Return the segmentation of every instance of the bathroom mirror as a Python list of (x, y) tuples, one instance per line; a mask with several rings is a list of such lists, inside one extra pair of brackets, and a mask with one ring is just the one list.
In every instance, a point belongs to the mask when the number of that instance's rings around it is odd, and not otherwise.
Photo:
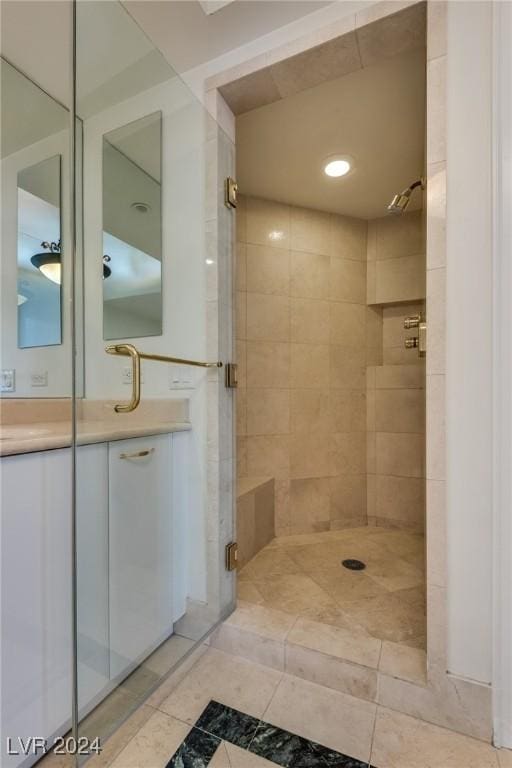
[(62, 343), (61, 294), (62, 273), (61, 250), (61, 156), (56, 155), (17, 172), (18, 213), (17, 240), (17, 291), (18, 347), (23, 348), (55, 345)]
[(161, 205), (161, 153), (162, 117), (160, 112), (156, 112), (107, 133), (103, 138), (103, 252), (102, 256), (103, 296), (103, 339), (117, 339), (162, 335), (162, 228)]

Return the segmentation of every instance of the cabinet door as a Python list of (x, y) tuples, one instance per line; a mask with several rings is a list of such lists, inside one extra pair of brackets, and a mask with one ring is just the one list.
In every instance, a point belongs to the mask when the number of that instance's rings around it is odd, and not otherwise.
[(108, 596), (109, 583), (108, 570), (108, 444), (101, 443), (77, 447), (76, 478), (77, 567), (78, 678), (79, 707), (81, 713), (87, 712), (98, 700), (109, 685), (110, 679), (109, 617)]
[(63, 730), (70, 721), (71, 708), (71, 451), (66, 449), (2, 458), (0, 462), (1, 501), (1, 690), (2, 766), (16, 766), (24, 760), (21, 756), (5, 757), (6, 739), (11, 736), (15, 747), (17, 737), (42, 736), (49, 737)]
[(110, 612), (110, 660), (111, 678), (115, 679), (125, 674), (172, 633), (172, 471), (170, 434), (109, 443), (109, 554)]

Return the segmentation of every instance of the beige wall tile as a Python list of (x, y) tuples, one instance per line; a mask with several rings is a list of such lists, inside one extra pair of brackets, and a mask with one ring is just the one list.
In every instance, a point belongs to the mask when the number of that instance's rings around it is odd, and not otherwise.
[(330, 305), (330, 339), (332, 344), (342, 344), (348, 346), (365, 347), (366, 343), (366, 307), (360, 304), (332, 302)]
[(255, 543), (255, 530), (256, 526), (255, 513), (255, 495), (252, 493), (247, 493), (237, 499), (236, 524), (236, 530), (238, 549), (238, 560), (239, 568), (241, 568), (253, 557), (256, 552)]
[(338, 432), (354, 432), (359, 431), (364, 432), (366, 428), (366, 396), (364, 392), (360, 390), (330, 390), (330, 404), (329, 415), (331, 431)]
[(428, 513), (426, 523), (427, 567), (427, 575), (428, 583), (437, 586), (446, 586), (446, 489), (444, 481), (428, 480), (426, 484), (427, 504)]
[(289, 450), (289, 436), (269, 436), (254, 436), (248, 437), (246, 442), (247, 448), (247, 473), (250, 475), (274, 477), (281, 477), (288, 474), (290, 465)]
[(364, 389), (365, 381), (366, 353), (364, 348), (350, 347), (338, 345), (331, 345), (330, 352), (330, 385), (332, 388), (351, 389)]
[[(405, 338), (412, 333), (404, 329), (404, 320), (407, 316), (420, 314), (423, 308), (423, 303), (412, 303), (408, 305), (384, 307), (383, 312), (383, 345), (385, 350), (388, 347), (404, 347)], [(418, 362), (417, 350), (412, 350), (413, 354), (412, 360)]]
[(331, 453), (329, 436), (321, 433), (314, 433), (309, 435), (301, 434), (291, 435), (290, 440), (290, 478), (298, 478), (325, 477), (330, 474), (330, 461)]
[(376, 259), (381, 260), (416, 255), (425, 251), (422, 221), (422, 210), (412, 211), (398, 216), (386, 216), (375, 220), (376, 232)]
[(247, 296), (245, 292), (237, 291), (236, 296), (235, 321), (236, 327), (236, 339), (245, 339), (247, 334)]
[(428, 165), (446, 160), (446, 55), (427, 62), (427, 98), (429, 105), (429, 119), (427, 135), (427, 156), (426, 160)]
[(427, 252), (427, 269), (433, 269), (446, 265), (446, 166), (444, 162), (430, 164), (427, 168), (427, 209), (426, 230)]
[(383, 351), (383, 363), (386, 365), (413, 365), (417, 363), (418, 357), (417, 349), (405, 349), (404, 346), (398, 346), (396, 347), (385, 347)]
[(369, 220), (367, 224), (367, 252), (366, 257), (368, 262), (375, 261), (377, 257), (377, 220)]
[(426, 439), (426, 475), (428, 479), (439, 480), (445, 479), (445, 394), (445, 375), (428, 375), (427, 380), (427, 421), (428, 427)]
[(247, 341), (247, 387), (259, 387), (288, 388), (290, 384), (290, 344), (282, 342), (269, 342)]
[(255, 491), (255, 549), (257, 553), (259, 551), (275, 537), (275, 479), (257, 487)]
[(424, 436), (415, 434), (396, 434), (388, 432), (376, 432), (376, 471), (378, 475), (393, 475), (405, 477), (424, 477)]
[(367, 237), (367, 223), (365, 220), (332, 214), (330, 221), (330, 245), (329, 254), (333, 257), (366, 261)]
[(367, 307), (366, 314), (366, 339), (367, 349), (371, 348), (380, 349), (380, 354), (382, 354), (383, 338), (383, 312), (381, 307)]
[(276, 536), (288, 535), (290, 531), (290, 481), (288, 477), (277, 477), (275, 481), (275, 524)]
[(276, 248), (290, 248), (290, 210), (288, 206), (256, 198), (246, 198), (247, 215), (247, 243), (266, 245)]
[(291, 265), (290, 269), (291, 273), (290, 291), (290, 295), (294, 297), (321, 299), (327, 299), (329, 292), (329, 257), (325, 255), (305, 252), (301, 251), (292, 251), (290, 259)]
[(236, 441), (237, 463), (237, 476), (238, 478), (247, 476), (247, 441), (246, 437), (238, 436)]
[(305, 435), (313, 432), (317, 432), (327, 435), (331, 430), (331, 426), (329, 402), (329, 390), (311, 389), (292, 389), (290, 395), (291, 423), (291, 432), (297, 434), (301, 433)]
[(246, 385), (247, 363), (247, 355), (246, 342), (243, 340), (236, 340), (236, 362), (238, 366), (238, 384), (239, 388), (244, 388)]
[(443, 0), (438, 0), (434, 2), (427, 3), (427, 58), (430, 60), (446, 54), (446, 20), (448, 3)]
[(425, 389), (425, 366), (424, 361), (419, 360), (417, 365), (394, 365), (396, 366), (385, 365), (381, 366), (376, 369), (376, 386), (380, 389)]
[(318, 254), (329, 255), (330, 237), (330, 215), (319, 211), (314, 211), (310, 209), (291, 207), (291, 249), (295, 251), (305, 251)]
[(275, 294), (283, 296), (287, 296), (289, 292), (290, 280), (290, 260), (288, 251), (266, 246), (247, 244), (247, 291), (266, 294)]
[(290, 433), (290, 398), (288, 389), (275, 389), (247, 388), (247, 435), (281, 435)]
[(375, 474), (377, 465), (376, 462), (376, 433), (373, 431), (367, 433), (367, 473), (371, 474)]
[(331, 257), (328, 281), (329, 297), (332, 301), (349, 302), (353, 302), (363, 304), (366, 302), (366, 264), (363, 262), (335, 257)]
[(245, 435), (247, 430), (247, 392), (245, 388), (238, 387), (235, 394), (236, 396), (236, 435)]
[(376, 304), (376, 281), (377, 277), (376, 262), (372, 261), (367, 263), (367, 299), (366, 297), (367, 304)]
[(247, 260), (246, 262), (247, 247), (245, 243), (237, 242), (236, 247), (236, 290), (241, 291), (245, 291), (247, 288), (246, 280), (247, 272)]
[(290, 307), (288, 297), (264, 295), (265, 294), (247, 293), (247, 339), (265, 341), (289, 341), (290, 335)]
[(291, 387), (310, 388), (320, 388), (329, 386), (329, 345), (291, 343), (290, 348), (291, 365), (290, 382)]
[(345, 475), (330, 478), (330, 491), (331, 495), (330, 500), (330, 516), (331, 522), (336, 521), (345, 525), (351, 526), (358, 522), (364, 525), (366, 517), (367, 491), (366, 475)]
[(424, 298), (426, 294), (425, 265), (425, 255), (414, 255), (376, 261), (376, 290), (375, 299), (376, 303), (411, 301)]
[(376, 391), (369, 389), (367, 392), (366, 425), (367, 432), (375, 432), (376, 424)]
[(376, 432), (392, 432), (425, 433), (425, 391), (418, 389), (376, 389)]
[(292, 533), (314, 531), (316, 523), (323, 522), (327, 523), (330, 519), (330, 491), (329, 478), (314, 478), (292, 479), (290, 485), (290, 511), (291, 517), (290, 524)]
[(247, 239), (247, 229), (246, 225), (247, 221), (247, 205), (245, 196), (239, 195), (235, 216), (236, 240), (237, 242), (246, 243)]
[(427, 307), (428, 329), (428, 346), (427, 369), (429, 374), (441, 374), (445, 372), (446, 366), (446, 350), (445, 346), (446, 326), (446, 274), (444, 268), (427, 271)]
[(363, 475), (366, 471), (366, 434), (362, 432), (357, 432), (353, 433), (336, 433), (331, 435), (332, 456), (331, 471), (331, 475)]
[(324, 344), (329, 342), (329, 303), (326, 301), (292, 298), (290, 301), (290, 313), (291, 341), (301, 343), (317, 343)]
[(376, 516), (409, 524), (415, 524), (419, 527), (423, 526), (425, 499), (425, 481), (420, 478), (413, 478), (376, 475)]

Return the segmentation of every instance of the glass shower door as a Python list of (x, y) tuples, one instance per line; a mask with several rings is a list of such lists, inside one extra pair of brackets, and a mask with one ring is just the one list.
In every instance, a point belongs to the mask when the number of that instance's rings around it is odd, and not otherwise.
[(102, 743), (234, 606), (234, 578), (224, 565), (224, 550), (233, 537), (233, 468), (232, 391), (225, 386), (225, 364), (232, 359), (231, 304), (232, 213), (222, 203), (223, 178), (233, 174), (233, 146), (120, 3), (76, 2), (76, 176), (77, 182), (76, 245), (83, 295), (76, 295), (75, 334), (84, 347), (76, 362), (83, 370), (83, 397), (75, 398), (75, 455), (76, 661), (75, 731), (85, 745)]

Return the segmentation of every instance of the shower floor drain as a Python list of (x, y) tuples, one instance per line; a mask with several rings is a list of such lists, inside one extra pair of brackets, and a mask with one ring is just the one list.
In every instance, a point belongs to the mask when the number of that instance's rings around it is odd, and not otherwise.
[(366, 567), (365, 563), (359, 560), (355, 559), (346, 559), (342, 561), (342, 565), (346, 568), (352, 570), (364, 570)]

